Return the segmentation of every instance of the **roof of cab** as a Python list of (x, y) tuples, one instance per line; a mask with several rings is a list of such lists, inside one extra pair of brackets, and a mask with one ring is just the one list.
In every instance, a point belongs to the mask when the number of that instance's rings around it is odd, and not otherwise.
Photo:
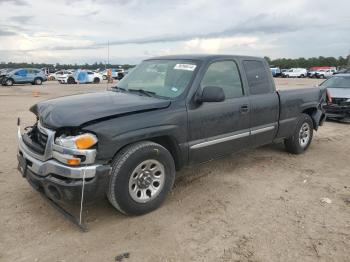
[(231, 58), (236, 59), (254, 59), (263, 60), (263, 58), (259, 57), (249, 56), (231, 55), (227, 55), (207, 54), (194, 54), (188, 55), (175, 55), (163, 56), (153, 57), (145, 60), (167, 60), (165, 59), (173, 60), (177, 59), (178, 60), (199, 60), (204, 61), (220, 59), (227, 59)]

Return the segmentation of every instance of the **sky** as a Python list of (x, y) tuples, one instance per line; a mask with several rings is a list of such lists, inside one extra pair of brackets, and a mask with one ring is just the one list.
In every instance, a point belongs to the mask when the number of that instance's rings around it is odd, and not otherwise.
[(350, 52), (350, 0), (331, 1), (327, 0), (293, 0), (288, 1), (274, 0), (148, 0), (4, 0), (0, 0), (0, 62), (10, 62), (81, 63), (106, 62), (108, 58), (107, 42), (110, 42), (109, 59), (111, 63), (137, 63), (146, 58), (162, 55), (203, 53), (214, 54), (228, 54), (294, 58), (320, 56), (346, 56)]

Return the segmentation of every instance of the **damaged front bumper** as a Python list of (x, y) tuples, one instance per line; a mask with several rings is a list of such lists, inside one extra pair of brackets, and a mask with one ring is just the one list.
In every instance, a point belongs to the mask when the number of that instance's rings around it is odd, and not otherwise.
[[(21, 173), (36, 190), (45, 193), (45, 195), (56, 202), (75, 203), (80, 203), (83, 183), (83, 178), (85, 178), (84, 189), (84, 202), (86, 203), (93, 202), (105, 196), (106, 190), (109, 181), (111, 165), (92, 164), (81, 166), (68, 166), (50, 157), (46, 159), (32, 151), (23, 141), (20, 130), (18, 130), (18, 151), (17, 155), (18, 161), (18, 169)], [(48, 145), (48, 149), (52, 150), (52, 146)], [(50, 143), (50, 138), (47, 142)]]
[(326, 117), (329, 118), (335, 118), (339, 119), (350, 118), (350, 104), (348, 105), (341, 105), (333, 104), (329, 104), (325, 106), (324, 107), (324, 108), (326, 112)]

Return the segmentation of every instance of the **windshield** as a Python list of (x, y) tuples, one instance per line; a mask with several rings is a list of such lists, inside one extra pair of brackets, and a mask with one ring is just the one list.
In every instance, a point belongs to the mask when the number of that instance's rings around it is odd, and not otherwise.
[(322, 83), (321, 86), (328, 88), (349, 88), (350, 90), (350, 75), (348, 76), (334, 76), (331, 78)]
[(156, 96), (168, 98), (175, 98), (182, 94), (187, 87), (192, 78), (196, 65), (193, 61), (185, 60), (149, 60), (143, 62), (134, 69), (121, 80), (118, 84), (118, 88), (133, 91), (144, 91), (140, 94), (145, 94), (145, 92)]

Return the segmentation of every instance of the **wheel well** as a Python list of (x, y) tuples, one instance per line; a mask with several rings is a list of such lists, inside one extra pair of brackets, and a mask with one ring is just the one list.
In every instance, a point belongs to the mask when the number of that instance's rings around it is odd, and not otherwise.
[(5, 80), (3, 80), (3, 84), (4, 83), (9, 80), (10, 80), (14, 83), (15, 83), (14, 79), (11, 77), (10, 77)]
[(305, 109), (302, 113), (308, 114), (311, 118), (313, 122), (314, 128), (318, 125), (316, 123), (313, 116), (316, 111), (317, 113), (317, 108), (313, 107), (314, 108), (309, 108)]
[(175, 164), (176, 170), (179, 170), (181, 167), (180, 155), (178, 147), (176, 143), (173, 139), (168, 136), (159, 136), (161, 137), (157, 137), (149, 139), (148, 140), (159, 144), (161, 145), (168, 150), (171, 154), (174, 160)]
[[(155, 137), (147, 139), (145, 139), (145, 140), (153, 142), (159, 144), (168, 150), (172, 156), (174, 160), (176, 171), (180, 170), (183, 165), (182, 160), (181, 162), (180, 152), (178, 147), (175, 141), (171, 137), (167, 136), (158, 136), (160, 137)], [(114, 156), (124, 148), (131, 144), (126, 144), (128, 145), (125, 145), (116, 152)], [(144, 141), (144, 140), (139, 140), (141, 141), (135, 141), (131, 143), (134, 143)]]

